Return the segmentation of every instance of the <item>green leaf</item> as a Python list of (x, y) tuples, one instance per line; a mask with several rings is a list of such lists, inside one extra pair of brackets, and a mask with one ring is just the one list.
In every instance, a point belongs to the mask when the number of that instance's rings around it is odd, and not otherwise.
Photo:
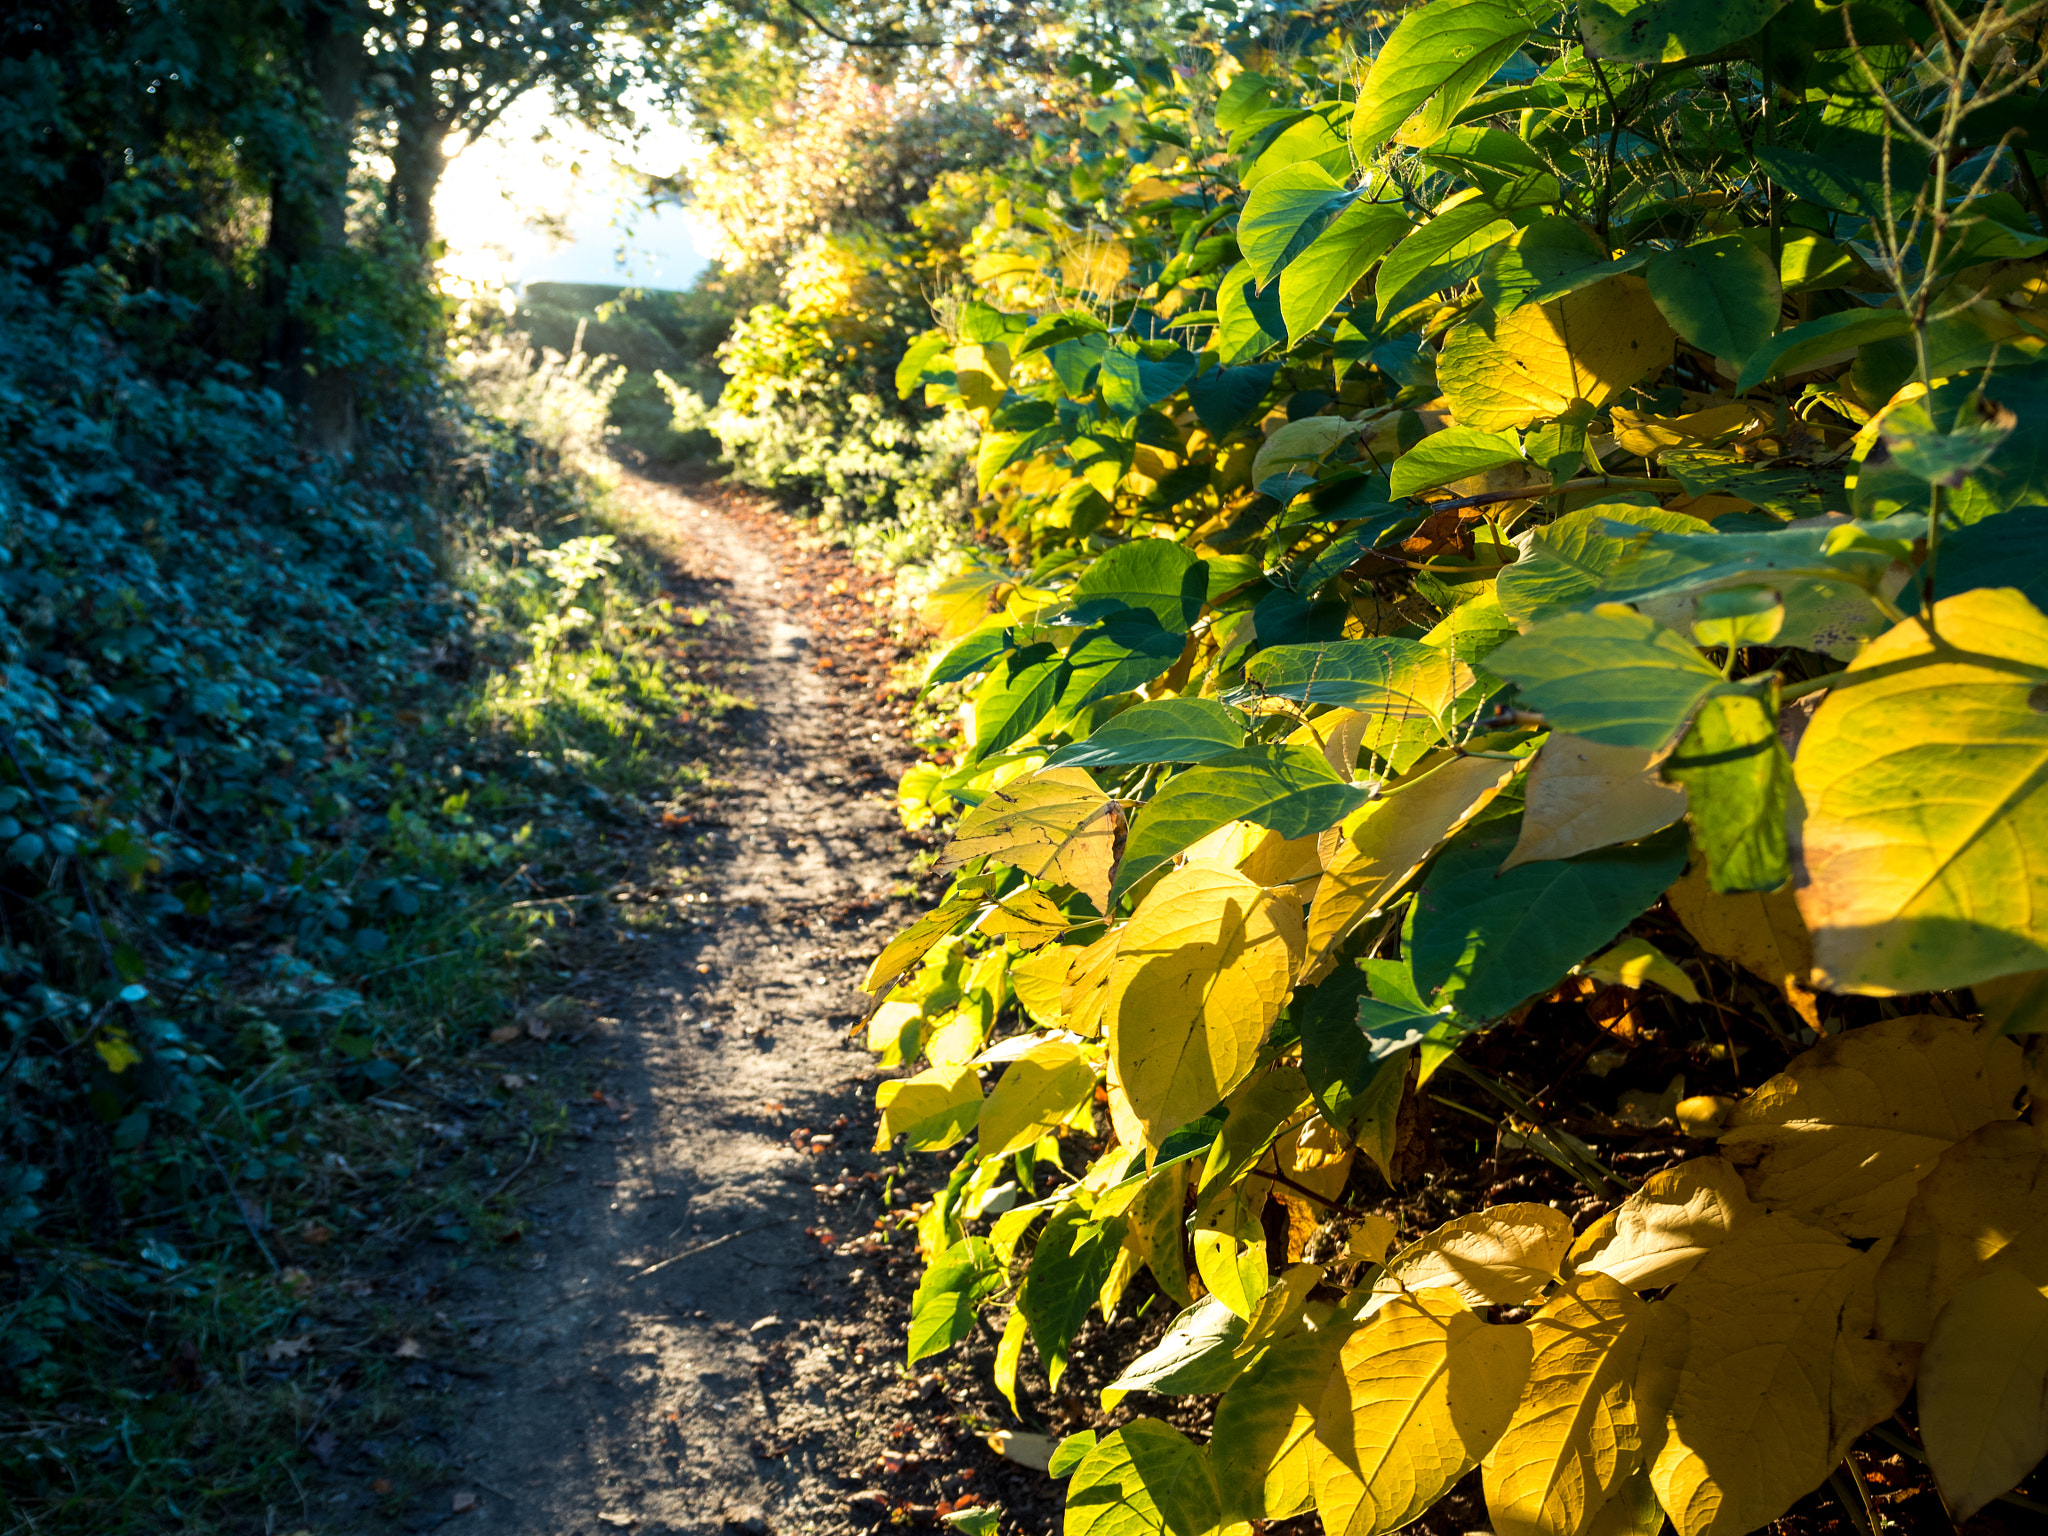
[(1238, 74), (1218, 98), (1214, 110), (1217, 127), (1226, 134), (1235, 133), (1272, 104), (1272, 82), (1258, 72), (1246, 70)]
[(987, 1240), (969, 1237), (947, 1249), (929, 1264), (913, 1297), (908, 1339), (908, 1365), (948, 1349), (969, 1335), (981, 1302), (1002, 1288), (1003, 1270)]
[(1196, 357), (1183, 349), (1177, 349), (1162, 361), (1120, 350), (1105, 351), (1096, 387), (1104, 405), (1127, 421), (1179, 391), (1195, 375)]
[(1645, 271), (1652, 299), (1681, 338), (1714, 357), (1741, 364), (1767, 342), (1778, 321), (1782, 299), (1778, 274), (1767, 252), (1742, 235), (1727, 235), (1651, 256)]
[(906, 398), (928, 378), (945, 371), (950, 345), (948, 337), (941, 331), (928, 331), (913, 340), (896, 370), (894, 380), (899, 398)]
[(1965, 528), (1945, 533), (1940, 540), (1934, 577), (1937, 600), (1982, 587), (2012, 587), (2021, 591), (2036, 607), (2048, 612), (2048, 508), (2028, 507), (1994, 516)]
[(1204, 699), (1167, 699), (1141, 702), (1113, 717), (1083, 741), (1059, 749), (1046, 766), (1097, 767), (1160, 763), (1202, 763), (1235, 751), (1244, 745), (1244, 731), (1235, 713), (1215, 701)]
[(1221, 1392), (1241, 1373), (1244, 1363), (1232, 1354), (1244, 1335), (1247, 1323), (1214, 1297), (1206, 1297), (1178, 1314), (1159, 1343), (1133, 1360), (1109, 1386), (1118, 1391), (1146, 1390), (1166, 1395), (1203, 1395)]
[(1454, 426), (1426, 437), (1394, 463), (1390, 475), (1390, 493), (1395, 497), (1406, 497), (1505, 465), (1524, 463), (1519, 441), (1513, 433), (1489, 432), (1470, 427)]
[(1284, 1335), (1239, 1377), (1217, 1405), (1209, 1452), (1227, 1520), (1282, 1520), (1307, 1511), (1312, 1501), (1311, 1467), (1318, 1448), (1313, 1433), (1316, 1412), (1338, 1366), (1339, 1354), (1351, 1328), (1335, 1317), (1321, 1327)]
[(1366, 273), (1411, 228), (1406, 214), (1398, 204), (1355, 202), (1346, 207), (1316, 239), (1287, 265), (1278, 283), (1279, 304), (1290, 343), (1296, 345), (1316, 330)]
[(1644, 252), (1619, 262), (1612, 260), (1575, 219), (1545, 215), (1535, 219), (1489, 251), (1478, 275), (1479, 294), (1497, 315), (1505, 315), (1528, 303), (1546, 303), (1606, 278), (1642, 265), (1650, 253)]
[(1098, 1433), (1093, 1430), (1082, 1430), (1070, 1434), (1063, 1438), (1055, 1449), (1048, 1465), (1048, 1476), (1063, 1481), (1098, 1444)]
[(1971, 421), (1945, 433), (1940, 430), (1923, 401), (1915, 400), (1898, 406), (1885, 415), (1880, 439), (1893, 464), (1927, 484), (1959, 489), (1968, 477), (1988, 462), (2014, 430), (2016, 419), (2010, 411), (1996, 414), (1992, 420)]
[(1403, 17), (1374, 60), (1361, 90), (1350, 128), (1355, 158), (1369, 162), (1384, 140), (1436, 96), (1430, 116), (1409, 141), (1424, 146), (1450, 127), (1459, 111), (1501, 66), (1533, 28), (1557, 13), (1558, 5), (1540, 0), (1433, 0)]
[(1081, 634), (1066, 653), (1069, 676), (1062, 682), (1059, 696), (1062, 708), (1070, 712), (1098, 699), (1138, 688), (1162, 674), (1176, 662), (1185, 648), (1186, 636), (1162, 629), (1151, 609), (1134, 609), (1110, 616), (1104, 623)]
[(1014, 648), (1013, 627), (1005, 620), (998, 620), (975, 629), (939, 657), (925, 676), (924, 687), (929, 688), (964, 679), (990, 670), (1003, 655)]
[(1503, 817), (1479, 823), (1454, 837), (1426, 878), (1404, 924), (1403, 943), (1419, 990), (1439, 1004), (1451, 1003), (1470, 1018), (1496, 1019), (1557, 984), (1576, 963), (1604, 948), (1659, 897), (1685, 867), (1686, 838), (1672, 831), (1632, 846), (1604, 849), (1566, 861), (1538, 861), (1500, 869), (1520, 834), (1519, 818)]
[(1292, 746), (1249, 747), (1179, 775), (1139, 811), (1130, 830), (1112, 894), (1114, 898), (1197, 841), (1231, 821), (1247, 820), (1292, 839), (1315, 835), (1366, 803), (1369, 792), (1345, 782), (1314, 747)]
[(1441, 670), (1443, 657), (1419, 642), (1398, 637), (1379, 636), (1314, 645), (1282, 645), (1263, 650), (1246, 664), (1245, 676), (1258, 695), (1292, 699), (1302, 703), (1372, 710), (1412, 701), (1418, 691), (1412, 682), (1419, 672)]
[(1221, 1519), (1214, 1479), (1202, 1451), (1178, 1430), (1154, 1418), (1138, 1418), (1105, 1437), (1082, 1461), (1069, 1483), (1063, 1536), (1211, 1536)]
[(1521, 701), (1544, 716), (1550, 726), (1597, 743), (1655, 750), (1671, 740), (1706, 698), (1724, 685), (1721, 675), (1687, 640), (1622, 604), (1610, 602), (1585, 613), (1566, 614), (1544, 621), (1488, 656), (1488, 670), (1519, 685)]
[(1286, 326), (1276, 294), (1260, 294), (1258, 281), (1248, 264), (1241, 263), (1228, 273), (1219, 288), (1217, 346), (1220, 362), (1227, 367), (1249, 361), (1283, 342)]
[(1212, 368), (1197, 376), (1189, 386), (1189, 395), (1198, 419), (1211, 436), (1219, 438), (1240, 424), (1260, 406), (1273, 382), (1278, 369), (1271, 364), (1236, 367)]
[[(1728, 587), (1768, 584), (1778, 587), (1788, 602), (1787, 632), (1793, 628), (1792, 596), (1786, 582), (1794, 578), (1836, 582), (1871, 590), (1880, 582), (1893, 561), (1885, 550), (1852, 544), (1828, 553), (1837, 528), (1825, 525), (1733, 534), (1670, 532), (1645, 524), (1650, 531), (1631, 540), (1629, 546), (1603, 577), (1597, 596), (1638, 605)], [(1888, 522), (1841, 525), (1881, 533), (1903, 532), (1909, 538), (1924, 527), (1924, 519), (1901, 518), (1896, 529)], [(1781, 634), (1780, 644), (1805, 644)]]
[(1097, 1297), (1122, 1241), (1123, 1218), (1097, 1223), (1080, 1204), (1070, 1201), (1054, 1212), (1037, 1241), (1018, 1302), (1050, 1382), (1055, 1387), (1065, 1368), (1067, 1346)]
[(1262, 287), (1268, 283), (1325, 230), (1335, 217), (1363, 195), (1363, 189), (1348, 188), (1313, 161), (1305, 161), (1268, 175), (1248, 197), (1239, 219), (1237, 235), (1241, 254)]
[(1432, 293), (1463, 284), (1479, 272), (1491, 250), (1512, 235), (1517, 227), (1484, 201), (1465, 203), (1437, 216), (1402, 239), (1383, 260), (1375, 283), (1378, 316), (1395, 313)]
[(1589, 57), (1629, 64), (1673, 63), (1711, 53), (1756, 34), (1783, 6), (1786, 0), (1715, 0), (1709, 4), (1696, 0), (1645, 0), (1608, 5), (1599, 0), (1584, 0), (1580, 14), (1580, 28)]
[(1100, 318), (1084, 311), (1059, 311), (1040, 318), (1029, 327), (1017, 344), (1016, 353), (1019, 357), (1078, 337), (1104, 334), (1108, 328)]
[(1626, 527), (1711, 535), (1711, 526), (1688, 515), (1623, 504), (1601, 504), (1577, 509), (1523, 537), (1521, 557), (1499, 574), (1495, 592), (1505, 615), (1519, 626), (1527, 626), (1542, 614), (1592, 601), (1610, 572), (1636, 547), (1638, 540), (1626, 532)]
[(1107, 620), (1126, 608), (1152, 612), (1163, 629), (1184, 636), (1191, 628), (1207, 596), (1207, 571), (1203, 562), (1170, 538), (1144, 538), (1117, 545), (1092, 563), (1068, 593), (1063, 622), (1088, 624)]
[(1799, 372), (1824, 357), (1909, 333), (1911, 320), (1901, 309), (1857, 309), (1819, 317), (1776, 333), (1750, 354), (1735, 385), (1738, 392), (1784, 374)]
[(1053, 708), (1066, 675), (1065, 662), (1050, 645), (1041, 642), (1011, 653), (989, 676), (975, 696), (974, 709), (976, 737), (969, 760), (978, 761), (1002, 750), (1034, 730)]
[(1774, 687), (1770, 699), (1749, 691), (1723, 693), (1704, 703), (1682, 743), (1664, 765), (1664, 777), (1685, 787), (1694, 838), (1707, 856), (1710, 884), (1718, 892), (1773, 891), (1790, 879), (1786, 810), (1793, 771), (1777, 731)]

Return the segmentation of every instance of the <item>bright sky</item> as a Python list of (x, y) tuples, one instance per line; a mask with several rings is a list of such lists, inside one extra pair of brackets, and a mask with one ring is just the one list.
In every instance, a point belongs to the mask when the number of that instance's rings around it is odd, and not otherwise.
[(434, 203), (438, 230), (449, 246), (443, 272), (483, 292), (547, 281), (684, 289), (707, 262), (701, 252), (708, 243), (694, 215), (672, 205), (649, 209), (630, 177), (632, 169), (667, 175), (698, 151), (682, 125), (666, 122), (630, 150), (622, 151), (588, 130), (553, 116), (544, 94), (533, 91), (516, 103), (487, 135), (455, 156), (444, 177)]

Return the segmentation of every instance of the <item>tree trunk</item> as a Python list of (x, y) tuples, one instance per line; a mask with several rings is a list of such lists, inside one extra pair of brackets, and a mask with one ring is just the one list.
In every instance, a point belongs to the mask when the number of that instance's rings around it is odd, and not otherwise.
[[(397, 139), (393, 152), (394, 173), (389, 188), (389, 208), (425, 261), (434, 237), (433, 198), (448, 161), (443, 146), (448, 130), (430, 83), (421, 85), (400, 115)], [(422, 77), (430, 82), (426, 71), (421, 71)]]

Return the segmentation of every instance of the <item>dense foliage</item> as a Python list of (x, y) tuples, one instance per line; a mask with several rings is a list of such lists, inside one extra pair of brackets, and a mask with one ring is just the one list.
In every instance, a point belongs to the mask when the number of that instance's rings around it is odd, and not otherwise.
[[(1307, 19), (1262, 46), (1081, 59), (1099, 97), (1072, 136), (1067, 187), (999, 182), (963, 256), (972, 280), (903, 360), (898, 383), (978, 425), (979, 519), (1008, 555), (956, 576), (927, 611), (948, 634), (928, 686), (965, 690), (961, 742), (903, 783), (908, 814), (957, 816), (946, 895), (874, 962), (870, 1045), (909, 1074), (881, 1086), (881, 1137), (957, 1158), (948, 1187), (914, 1217), (928, 1263), (910, 1335), (912, 1362), (960, 1342), (987, 1307), (1004, 1317), (996, 1377), (1013, 1399), (1027, 1342), (1056, 1388), (1083, 1320), (1157, 1291), (1185, 1310), (1103, 1395), (1194, 1399), (1065, 1442), (1069, 1536), (1148, 1529), (1184, 1536), (1314, 1509), (1332, 1534), (1393, 1531), (1476, 1471), (1496, 1532), (1740, 1534), (1826, 1485), (1871, 1530), (1859, 1445), (1922, 1460), (1957, 1520), (2009, 1494), (2047, 1453), (2043, 1157), (2030, 1044), (2043, 1013), (2043, 701), (2048, 695), (2043, 266), (2039, 12), (2019, 7), (1430, 0), (1377, 31)], [(1430, 1140), (1431, 1106), (1478, 1120), (1462, 1174)], [(1488, 1198), (1514, 1167), (1528, 1201)]]

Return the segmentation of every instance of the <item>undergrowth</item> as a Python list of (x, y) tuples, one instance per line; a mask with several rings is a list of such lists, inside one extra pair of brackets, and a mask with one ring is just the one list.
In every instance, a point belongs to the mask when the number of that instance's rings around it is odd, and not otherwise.
[[(112, 341), (12, 282), (0, 298), (0, 812), (0, 1156), (0, 1484), (11, 1530), (216, 1528), (284, 1495), (341, 1420), (363, 1437), (416, 1417), (394, 1301), (362, 1307), (363, 1338), (312, 1355), (301, 1310), (315, 1291), (368, 1296), (376, 1268), (432, 1237), (453, 1266), (514, 1251), (510, 1184), (569, 1122), (562, 1074), (493, 1074), (487, 1095), (449, 1076), (515, 1030), (545, 1038), (574, 976), (555, 944), (563, 901), (592, 885), (600, 855), (698, 772), (687, 765), (736, 700), (690, 674), (688, 631), (720, 616), (671, 611), (656, 570), (593, 478), (604, 402), (558, 361), (499, 360), (498, 419), (431, 391), (384, 411), (349, 467), (301, 455), (283, 404), (230, 369), (169, 382), (141, 372)], [(398, 1450), (379, 1491), (403, 1499), (407, 1456)]]

